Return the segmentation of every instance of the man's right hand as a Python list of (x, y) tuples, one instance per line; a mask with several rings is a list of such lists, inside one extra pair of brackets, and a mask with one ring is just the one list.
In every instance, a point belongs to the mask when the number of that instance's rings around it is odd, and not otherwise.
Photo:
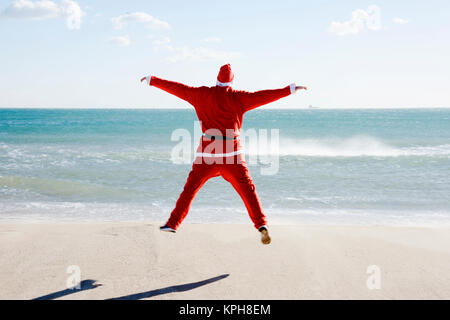
[(147, 77), (143, 77), (140, 81), (141, 82), (143, 82), (147, 80)]
[(296, 91), (304, 90), (308, 90), (308, 88), (303, 86), (297, 86), (296, 89)]

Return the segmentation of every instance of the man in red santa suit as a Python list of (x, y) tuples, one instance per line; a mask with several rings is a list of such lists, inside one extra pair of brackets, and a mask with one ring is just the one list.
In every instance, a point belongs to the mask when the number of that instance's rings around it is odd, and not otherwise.
[(307, 87), (300, 87), (293, 84), (280, 89), (266, 90), (254, 92), (239, 91), (232, 88), (234, 77), (231, 67), (228, 63), (220, 69), (216, 87), (193, 87), (152, 76), (142, 77), (141, 82), (145, 81), (150, 86), (157, 87), (190, 103), (194, 108), (201, 123), (203, 134), (193, 167), (183, 191), (170, 217), (165, 226), (161, 227), (162, 231), (175, 233), (187, 215), (195, 196), (202, 186), (211, 178), (221, 176), (226, 180), (231, 183), (243, 200), (256, 229), (261, 233), (263, 244), (270, 244), (271, 240), (269, 233), (267, 220), (247, 166), (239, 138), (243, 121), (243, 115), (247, 112), (261, 106), (275, 101), (292, 94), (299, 90), (307, 90)]

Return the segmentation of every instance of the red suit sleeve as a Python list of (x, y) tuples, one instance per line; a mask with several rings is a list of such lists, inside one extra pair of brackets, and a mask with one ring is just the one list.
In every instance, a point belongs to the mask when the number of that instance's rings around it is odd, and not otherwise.
[(152, 76), (150, 80), (150, 85), (156, 87), (176, 96), (190, 103), (190, 104), (195, 105), (198, 100), (199, 93), (201, 88), (188, 86), (181, 83), (171, 81), (162, 79), (154, 76)]
[(265, 90), (254, 92), (238, 91), (237, 94), (238, 100), (241, 105), (242, 111), (244, 113), (251, 110), (264, 105), (278, 100), (291, 94), (291, 86), (287, 86), (287, 87), (280, 89)]

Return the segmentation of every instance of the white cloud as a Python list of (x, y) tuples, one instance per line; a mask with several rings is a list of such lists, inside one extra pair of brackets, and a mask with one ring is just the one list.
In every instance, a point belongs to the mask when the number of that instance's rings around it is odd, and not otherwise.
[(156, 51), (158, 51), (162, 49), (166, 49), (170, 50), (172, 47), (168, 44), (171, 42), (170, 38), (166, 37), (164, 37), (164, 38), (156, 40), (155, 39), (152, 43), (153, 45), (153, 49)]
[(358, 9), (352, 12), (351, 20), (343, 22), (339, 22), (333, 21), (329, 28), (329, 32), (338, 35), (338, 36), (353, 35), (357, 34), (366, 29), (372, 30), (376, 31), (381, 29), (381, 17), (380, 10), (378, 6), (371, 6), (366, 10)]
[(35, 1), (23, 0), (18, 0), (12, 2), (0, 15), (0, 17), (19, 19), (28, 19), (41, 20), (58, 18), (62, 18), (66, 19), (67, 27), (72, 30), (81, 28), (82, 18), (85, 14), (80, 7), (77, 2), (69, 0), (63, 0), (58, 4), (52, 1), (46, 0)]
[(26, 0), (20, 0), (12, 2), (2, 13), (2, 16), (11, 18), (24, 19), (44, 19), (57, 18), (59, 15), (59, 9), (58, 5), (51, 1), (46, 0), (33, 2)]
[(203, 42), (210, 43), (219, 43), (221, 42), (221, 38), (217, 37), (210, 37), (203, 39)]
[(130, 45), (131, 44), (131, 40), (128, 34), (123, 36), (118, 36), (110, 38), (108, 42), (115, 45), (122, 47), (125, 47)]
[(166, 59), (169, 62), (174, 63), (182, 61), (193, 61), (216, 60), (229, 60), (240, 56), (240, 53), (236, 52), (224, 51), (220, 51), (215, 49), (203, 47), (199, 47), (193, 48), (185, 46), (183, 47), (175, 47), (170, 44), (170, 39), (166, 37), (159, 40), (152, 41), (153, 47), (155, 51), (165, 51), (169, 54)]
[(65, 15), (67, 20), (67, 27), (70, 29), (80, 29), (84, 13), (80, 7), (77, 2), (69, 0), (63, 0), (61, 8), (63, 15)]
[(397, 24), (405, 24), (409, 23), (409, 21), (405, 19), (397, 17), (393, 19), (393, 22)]
[(174, 48), (173, 52), (174, 54), (168, 57), (167, 61), (172, 63), (189, 60), (201, 61), (206, 60), (218, 60), (222, 61), (225, 60), (229, 60), (240, 56), (240, 53), (235, 52), (231, 52), (221, 51), (209, 48), (201, 47), (194, 48), (186, 47), (182, 47), (180, 48)]
[(128, 13), (111, 19), (116, 28), (119, 29), (123, 28), (126, 24), (131, 23), (140, 23), (145, 25), (151, 28), (158, 29), (167, 29), (171, 26), (166, 22), (158, 19), (144, 12), (135, 12), (133, 13)]

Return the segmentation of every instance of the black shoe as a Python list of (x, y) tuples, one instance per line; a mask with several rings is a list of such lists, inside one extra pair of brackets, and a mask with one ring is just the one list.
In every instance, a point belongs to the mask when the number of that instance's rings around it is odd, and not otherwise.
[(171, 228), (166, 225), (161, 227), (160, 226), (160, 230), (164, 232), (176, 233), (176, 230), (175, 230)]

